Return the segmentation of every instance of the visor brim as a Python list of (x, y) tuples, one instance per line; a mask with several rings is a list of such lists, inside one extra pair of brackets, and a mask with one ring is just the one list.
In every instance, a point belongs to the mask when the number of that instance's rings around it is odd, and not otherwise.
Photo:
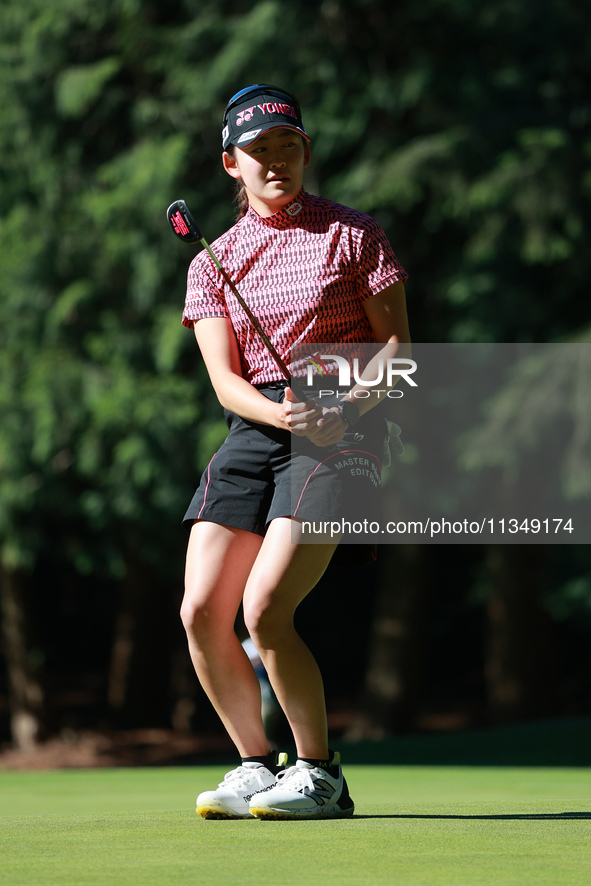
[(277, 122), (263, 128), (257, 127), (250, 131), (241, 133), (237, 139), (233, 140), (229, 139), (224, 145), (224, 150), (232, 144), (237, 147), (241, 147), (250, 146), (264, 135), (271, 131), (278, 129), (283, 129), (295, 132), (299, 134), (309, 142), (311, 141), (310, 136), (302, 128), (296, 127), (290, 124), (281, 122)]

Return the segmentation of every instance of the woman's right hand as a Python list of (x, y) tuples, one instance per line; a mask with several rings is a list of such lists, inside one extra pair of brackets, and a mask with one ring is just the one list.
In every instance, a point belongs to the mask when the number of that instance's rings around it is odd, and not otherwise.
[(323, 410), (313, 401), (299, 402), (290, 387), (286, 387), (284, 400), (279, 404), (279, 426), (288, 430), (296, 436), (313, 436), (317, 433), (318, 421), (322, 418)]

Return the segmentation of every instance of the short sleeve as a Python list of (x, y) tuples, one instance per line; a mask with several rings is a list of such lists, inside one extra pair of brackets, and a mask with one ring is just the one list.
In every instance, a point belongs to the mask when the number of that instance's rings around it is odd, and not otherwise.
[(190, 265), (187, 278), (187, 289), (182, 321), (183, 325), (192, 329), (196, 320), (214, 317), (227, 318), (229, 314), (224, 297), (221, 279), (218, 280), (212, 266), (208, 266), (205, 260), (207, 253), (200, 253)]
[(366, 223), (363, 228), (357, 264), (360, 290), (363, 300), (370, 298), (397, 282), (404, 282), (408, 279), (408, 275), (397, 258), (382, 227), (372, 218), (366, 216)]

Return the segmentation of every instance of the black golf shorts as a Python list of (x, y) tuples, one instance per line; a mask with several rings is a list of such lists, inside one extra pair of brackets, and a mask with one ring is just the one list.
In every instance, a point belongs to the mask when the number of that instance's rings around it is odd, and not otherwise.
[[(252, 532), (263, 536), (269, 523), (277, 517), (291, 517), (316, 524), (340, 520), (350, 521), (379, 520), (381, 468), (385, 431), (384, 418), (369, 414), (361, 419), (335, 448), (318, 447), (306, 439), (274, 427), (246, 421), (228, 410), (223, 411), (230, 432), (204, 472), (198, 488), (183, 519), (183, 524), (189, 529), (195, 521), (204, 520)], [(278, 383), (259, 388), (264, 395), (278, 402), (283, 401), (285, 385)]]

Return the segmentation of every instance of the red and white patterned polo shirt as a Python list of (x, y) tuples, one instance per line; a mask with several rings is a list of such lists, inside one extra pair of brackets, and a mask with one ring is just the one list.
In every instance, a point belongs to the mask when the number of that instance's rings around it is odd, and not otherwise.
[[(291, 204), (269, 217), (262, 218), (251, 208), (239, 222), (211, 244), (214, 252), (288, 367), (297, 375), (297, 367), (290, 362), (290, 351), (297, 343), (373, 343), (375, 339), (362, 303), (397, 281), (405, 281), (407, 276), (379, 224), (369, 216), (319, 197), (307, 194), (303, 189)], [(230, 317), (241, 351), (244, 377), (254, 385), (281, 379), (281, 374), (207, 252), (203, 251), (195, 257), (189, 268), (186, 300), (182, 323), (191, 329), (197, 319), (212, 317)]]

